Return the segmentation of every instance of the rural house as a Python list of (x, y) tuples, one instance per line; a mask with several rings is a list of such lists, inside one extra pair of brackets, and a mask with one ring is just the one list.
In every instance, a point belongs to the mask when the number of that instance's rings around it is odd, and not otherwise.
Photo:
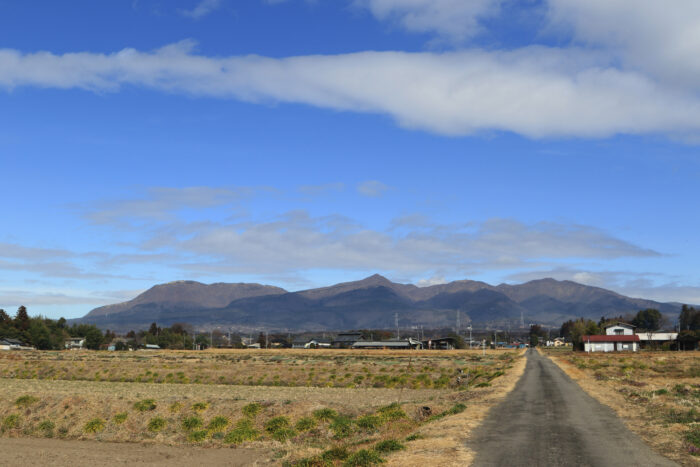
[(361, 341), (363, 340), (362, 333), (358, 332), (349, 332), (345, 333), (339, 333), (336, 337), (332, 342), (332, 348), (351, 348), (355, 342)]
[(85, 348), (85, 338), (83, 337), (71, 337), (65, 341), (65, 348), (73, 350), (74, 349), (81, 349)]
[(23, 343), (17, 339), (11, 338), (0, 338), (0, 350), (17, 350), (25, 347)]
[(352, 346), (353, 349), (394, 349), (399, 350), (422, 349), (423, 345), (421, 341), (411, 338), (400, 340), (376, 341), (361, 341), (355, 342)]

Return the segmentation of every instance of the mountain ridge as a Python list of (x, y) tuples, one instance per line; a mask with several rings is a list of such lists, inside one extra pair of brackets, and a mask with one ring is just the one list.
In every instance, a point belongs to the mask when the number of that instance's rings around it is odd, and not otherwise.
[(162, 325), (185, 322), (201, 327), (225, 326), (246, 329), (272, 329), (288, 331), (357, 329), (362, 328), (393, 328), (394, 316), (398, 312), (403, 326), (452, 327), (459, 314), (461, 322), (487, 326), (519, 327), (521, 320), (556, 326), (567, 320), (582, 317), (598, 320), (601, 316), (618, 316), (648, 308), (656, 308), (671, 317), (680, 310), (680, 305), (630, 297), (603, 288), (549, 278), (539, 279), (520, 284), (504, 284), (494, 285), (466, 279), (423, 287), (392, 282), (378, 273), (360, 280), (339, 283), (330, 286), (291, 292), (278, 287), (254, 283), (221, 283), (205, 284), (195, 281), (176, 281), (156, 285), (129, 301), (96, 308), (83, 317), (71, 321), (89, 323), (115, 330), (142, 328), (155, 321)]

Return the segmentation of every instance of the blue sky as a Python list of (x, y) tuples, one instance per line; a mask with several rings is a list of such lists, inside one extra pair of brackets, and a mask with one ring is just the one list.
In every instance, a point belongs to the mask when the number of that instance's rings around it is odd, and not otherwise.
[(356, 279), (378, 272), (394, 280), (424, 285), (465, 278), (499, 284), (554, 276), (658, 300), (700, 303), (699, 189), (700, 171), (700, 5), (693, 0), (675, 0), (674, 9), (649, 0), (548, 0), (544, 1), (452, 0), (218, 0), (104, 2), (0, 1), (0, 220), (0, 307), (13, 313), (20, 304), (50, 317), (79, 317), (96, 306), (126, 300), (154, 284), (183, 278), (209, 282), (263, 282), (294, 290)]

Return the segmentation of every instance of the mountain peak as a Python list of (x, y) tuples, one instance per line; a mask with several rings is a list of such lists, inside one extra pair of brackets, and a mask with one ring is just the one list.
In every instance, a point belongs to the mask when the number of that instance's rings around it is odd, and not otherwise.
[(358, 282), (364, 283), (375, 284), (381, 284), (390, 283), (392, 282), (385, 277), (379, 274), (376, 273)]

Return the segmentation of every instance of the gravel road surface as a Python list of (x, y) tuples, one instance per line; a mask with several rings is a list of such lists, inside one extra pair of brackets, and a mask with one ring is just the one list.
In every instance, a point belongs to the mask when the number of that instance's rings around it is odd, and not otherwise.
[(611, 409), (601, 404), (588, 395), (558, 367), (552, 361), (533, 350), (528, 350), (526, 370), (515, 388), (502, 403), (491, 410), (483, 424), (474, 434), (468, 444), (476, 454), (473, 465), (478, 467), (495, 466), (672, 466), (678, 465), (655, 453), (627, 428)]

